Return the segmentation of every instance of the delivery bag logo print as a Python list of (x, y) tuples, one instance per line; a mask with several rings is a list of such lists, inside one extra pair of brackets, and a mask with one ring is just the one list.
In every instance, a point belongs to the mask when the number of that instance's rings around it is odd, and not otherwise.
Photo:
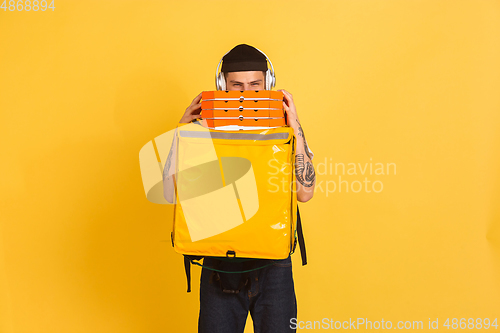
[(144, 188), (148, 200), (155, 203), (168, 203), (163, 196), (163, 170), (172, 142), (176, 143), (175, 175), (176, 187), (175, 199), (177, 214), (181, 214), (186, 224), (191, 242), (197, 241), (223, 233), (240, 225), (255, 215), (259, 208), (259, 199), (254, 172), (251, 161), (245, 158), (236, 156), (219, 156), (214, 146), (211, 134), (208, 130), (199, 125), (190, 123), (157, 137), (142, 148), (139, 155)]

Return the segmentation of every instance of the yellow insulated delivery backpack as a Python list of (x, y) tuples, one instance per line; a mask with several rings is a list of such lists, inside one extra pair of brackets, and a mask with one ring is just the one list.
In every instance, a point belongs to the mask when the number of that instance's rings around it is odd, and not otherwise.
[(285, 259), (294, 252), (298, 239), (301, 248), (302, 264), (306, 264), (305, 248), (303, 240), (297, 203), (294, 162), (296, 149), (296, 139), (292, 128), (287, 126), (256, 130), (224, 131), (205, 128), (198, 121), (188, 124), (179, 124), (176, 130), (176, 135), (175, 198), (172, 244), (176, 252), (184, 255), (189, 293), (190, 289), (190, 263), (205, 267), (196, 261), (208, 256), (231, 261), (254, 259)]

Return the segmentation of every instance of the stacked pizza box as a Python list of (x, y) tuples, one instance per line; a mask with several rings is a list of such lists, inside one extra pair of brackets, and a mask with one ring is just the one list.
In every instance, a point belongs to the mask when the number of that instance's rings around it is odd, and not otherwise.
[(286, 119), (283, 104), (283, 93), (278, 91), (261, 90), (259, 91), (206, 91), (202, 92), (202, 106), (201, 117), (205, 120), (208, 127), (213, 128), (224, 126), (233, 125), (248, 127), (273, 127), (286, 126)]

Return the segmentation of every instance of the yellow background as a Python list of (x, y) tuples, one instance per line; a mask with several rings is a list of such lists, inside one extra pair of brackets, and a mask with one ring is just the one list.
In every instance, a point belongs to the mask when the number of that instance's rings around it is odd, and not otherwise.
[[(427, 331), (428, 319), (500, 317), (500, 98), (500, 1), (381, 1), (60, 1), (55, 1), (55, 11), (0, 11), (0, 136), (1, 161), (0, 232), (0, 332), (196, 332), (200, 269), (194, 268), (193, 293), (187, 294), (181, 255), (175, 253), (170, 244), (172, 206), (156, 205), (146, 200), (140, 175), (138, 154), (141, 147), (155, 137), (174, 128), (193, 98), (203, 90), (214, 90), (215, 68), (222, 55), (240, 42), (256, 46), (269, 56), (276, 70), (277, 86), (292, 93), (314, 159), (318, 181), (324, 184), (311, 201), (300, 205), (310, 264), (301, 267), (299, 253), (293, 255), (299, 320), (366, 318), (370, 320), (422, 320)], [(318, 163), (396, 163), (396, 174), (367, 176), (370, 181), (383, 181), (383, 192), (324, 192), (325, 181), (338, 181), (339, 174), (319, 173)], [(358, 170), (358, 175), (341, 175), (348, 182), (365, 180)]]

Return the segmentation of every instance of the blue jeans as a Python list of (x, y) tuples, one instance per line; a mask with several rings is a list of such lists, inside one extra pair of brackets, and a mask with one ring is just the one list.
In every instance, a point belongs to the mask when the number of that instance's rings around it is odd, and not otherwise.
[[(211, 270), (202, 268), (200, 294), (200, 309), (198, 327), (198, 333), (243, 333), (249, 310), (253, 320), (255, 333), (271, 333), (292, 332), (296, 330), (290, 327), (290, 318), (297, 318), (297, 309), (293, 278), (291, 256), (283, 260), (275, 260), (273, 264), (264, 268), (247, 273), (248, 279), (247, 285), (242, 288), (244, 273), (215, 273)], [(246, 264), (220, 261), (212, 258), (204, 258), (204, 265), (210, 267), (228, 271), (239, 271), (259, 267), (272, 262), (271, 260), (256, 260)], [(239, 293), (224, 293), (221, 286), (226, 289), (234, 290), (241, 289)]]

